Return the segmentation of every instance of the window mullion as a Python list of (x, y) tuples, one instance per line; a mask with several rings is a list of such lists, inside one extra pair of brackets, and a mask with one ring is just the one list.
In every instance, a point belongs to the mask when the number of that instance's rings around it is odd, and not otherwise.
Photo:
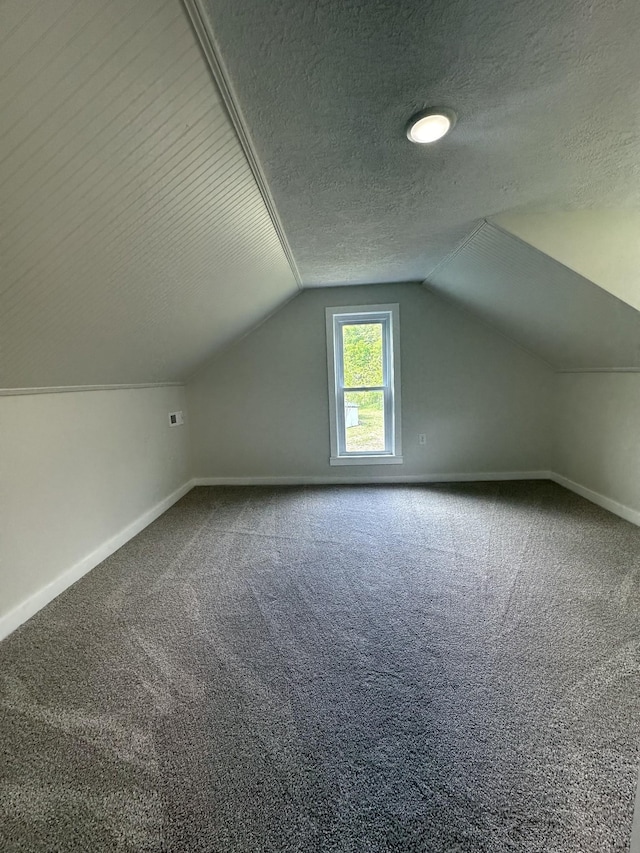
[(345, 414), (345, 391), (341, 388), (338, 387), (336, 397), (338, 429), (338, 439), (339, 453), (343, 455), (346, 451), (346, 437)]
[(391, 389), (389, 386), (384, 389), (384, 418), (385, 440), (385, 449), (387, 452), (391, 452), (393, 448), (393, 398)]
[(394, 444), (393, 440), (394, 420), (393, 391), (391, 383), (391, 331), (390, 318), (387, 318), (383, 325), (383, 380), (385, 386), (383, 396), (384, 424), (385, 448), (386, 452), (392, 452)]
[(344, 366), (343, 327), (342, 323), (337, 322), (335, 330), (335, 354), (336, 376), (336, 405), (338, 450), (339, 454), (344, 454), (346, 450), (345, 400), (344, 379)]

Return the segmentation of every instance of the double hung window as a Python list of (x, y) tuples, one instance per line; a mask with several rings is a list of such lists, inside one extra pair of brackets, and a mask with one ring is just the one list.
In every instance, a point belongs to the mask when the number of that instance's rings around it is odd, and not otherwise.
[(357, 464), (401, 463), (400, 429), (399, 333), (398, 304), (326, 309), (330, 413), (331, 465)]

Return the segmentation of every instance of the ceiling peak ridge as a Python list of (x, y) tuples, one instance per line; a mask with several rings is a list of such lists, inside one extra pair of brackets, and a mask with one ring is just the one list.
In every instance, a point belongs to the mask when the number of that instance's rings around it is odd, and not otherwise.
[(214, 82), (219, 90), (222, 100), (256, 182), (281, 245), (299, 289), (303, 289), (302, 278), (284, 229), (260, 162), (254, 147), (247, 125), (236, 97), (230, 79), (219, 50), (207, 16), (202, 10), (200, 0), (181, 0), (191, 24)]

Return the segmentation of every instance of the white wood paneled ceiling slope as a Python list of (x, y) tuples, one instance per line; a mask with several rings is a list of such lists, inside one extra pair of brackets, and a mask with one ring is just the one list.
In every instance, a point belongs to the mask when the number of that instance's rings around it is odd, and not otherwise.
[(485, 222), (432, 273), (425, 285), (471, 312), (558, 370), (569, 371), (640, 369), (640, 312), (554, 259), (492, 224)]
[[(186, 380), (210, 356), (272, 312), (303, 286), (422, 280), (559, 369), (638, 369), (640, 365), (640, 277), (636, 263), (640, 205), (640, 135), (635, 105), (640, 74), (640, 3), (572, 0), (443, 0), (392, 2), (263, 0), (119, 0), (3, 0), (0, 14), (0, 389), (131, 384)], [(403, 134), (407, 116), (431, 103), (449, 106), (460, 116), (455, 131), (435, 146), (413, 146)]]
[(0, 6), (0, 388), (127, 384), (183, 380), (213, 352), (263, 318), (299, 289), (265, 201), (214, 83), (188, 17), (179, 0), (49, 0), (45, 3), (4, 0)]

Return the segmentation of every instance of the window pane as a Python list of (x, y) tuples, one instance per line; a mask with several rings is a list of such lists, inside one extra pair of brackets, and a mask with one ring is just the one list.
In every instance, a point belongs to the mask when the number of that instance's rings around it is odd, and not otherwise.
[(367, 392), (354, 391), (345, 393), (345, 446), (346, 452), (385, 451), (384, 407), (382, 391), (375, 391)]
[(344, 387), (373, 386), (383, 386), (383, 365), (382, 324), (378, 322), (347, 325), (343, 325), (343, 347)]

